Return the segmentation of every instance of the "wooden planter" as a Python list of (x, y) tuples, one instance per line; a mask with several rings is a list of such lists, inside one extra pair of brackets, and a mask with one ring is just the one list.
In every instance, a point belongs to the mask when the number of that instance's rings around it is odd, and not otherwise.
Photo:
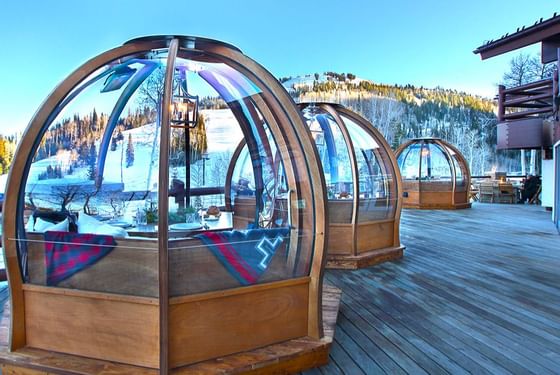
[[(472, 207), (469, 200), (470, 182), (470, 173), (467, 162), (457, 148), (441, 139), (433, 138), (421, 138), (411, 140), (401, 145), (395, 153), (399, 163), (403, 180), (403, 207), (418, 209), (462, 209)], [(447, 165), (449, 175), (442, 178), (433, 176), (430, 168), (422, 164), (429, 162), (430, 157), (438, 157)], [(407, 162), (407, 157), (415, 157), (410, 150), (416, 148), (423, 156), (416, 158), (412, 166), (409, 162), (408, 174), (402, 170)]]
[[(3, 245), (10, 289), (11, 315), (8, 351), (0, 355), (4, 373), (84, 373), (100, 373), (111, 367), (115, 373), (183, 373), (198, 368), (221, 370), (226, 366), (228, 372), (300, 371), (327, 363), (332, 331), (325, 337), (323, 325), (322, 290), (325, 244), (328, 233), (324, 182), (312, 142), (300, 136), (306, 128), (294, 103), (275, 78), (233, 46), (203, 38), (162, 36), (136, 39), (90, 60), (74, 72), (57, 87), (35, 114), (18, 147), (7, 184), (3, 230)], [(159, 175), (157, 192), (158, 230), (151, 238), (118, 238), (110, 253), (93, 264), (53, 286), (46, 283), (45, 242), (42, 235), (25, 230), (24, 202), (31, 197), (26, 189), (32, 163), (42, 139), (60, 111), (92, 81), (95, 75), (107, 68), (106, 83), (128, 71), (120, 66), (128, 61), (147, 61), (163, 53), (166, 63), (159, 115)], [(199, 64), (216, 64), (232, 82), (242, 97), (226, 100), (247, 138), (254, 144), (262, 124), (251, 125), (250, 121), (263, 118), (275, 140), (279, 159), (283, 164), (286, 184), (290, 187), (287, 241), (276, 250), (257, 282), (242, 287), (199, 239), (178, 236), (160, 228), (169, 228), (170, 131), (178, 125), (170, 120), (175, 76), (183, 66), (178, 65), (180, 59), (192, 59)], [(107, 121), (105, 134), (100, 142), (96, 185), (101, 193), (104, 185), (103, 170), (111, 134), (127, 101), (153, 69), (134, 85), (128, 84)], [(338, 306), (339, 293), (329, 294), (329, 324), (334, 325), (332, 306)], [(243, 77), (254, 84), (241, 87)], [(219, 85), (207, 76), (209, 84)]]

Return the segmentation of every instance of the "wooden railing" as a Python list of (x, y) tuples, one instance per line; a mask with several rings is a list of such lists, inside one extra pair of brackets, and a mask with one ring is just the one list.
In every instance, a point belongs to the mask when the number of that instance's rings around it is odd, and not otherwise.
[(553, 98), (558, 95), (558, 74), (556, 70), (552, 78), (545, 79), (512, 88), (507, 88), (502, 85), (499, 86), (498, 103), (498, 120), (501, 122), (515, 120), (532, 118), (543, 114), (557, 112)]

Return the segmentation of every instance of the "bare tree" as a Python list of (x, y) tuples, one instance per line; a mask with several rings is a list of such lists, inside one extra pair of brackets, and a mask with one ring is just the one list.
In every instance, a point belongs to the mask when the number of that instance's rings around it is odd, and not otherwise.
[(371, 118), (369, 119), (383, 135), (390, 145), (393, 143), (396, 130), (396, 126), (398, 122), (402, 117), (404, 113), (404, 107), (402, 103), (392, 98), (380, 98), (371, 98)]
[(541, 79), (551, 78), (557, 65), (553, 63), (544, 64), (541, 62), (541, 58), (538, 56), (532, 56), (529, 63), (530, 65), (530, 72), (534, 80), (543, 80)]
[(506, 87), (513, 87), (522, 85), (530, 82), (534, 80), (534, 63), (532, 58), (529, 54), (520, 53), (519, 55), (515, 56), (510, 60), (510, 64), (509, 71), (505, 72), (502, 79), (503, 83)]

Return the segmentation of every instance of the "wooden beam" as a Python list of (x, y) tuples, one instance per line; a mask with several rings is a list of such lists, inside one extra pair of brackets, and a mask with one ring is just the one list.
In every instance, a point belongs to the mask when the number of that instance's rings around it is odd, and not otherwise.
[(531, 101), (535, 101), (543, 99), (552, 99), (551, 93), (547, 93), (545, 94), (541, 94), (532, 96), (528, 96), (509, 100), (504, 101), (503, 105), (507, 107), (515, 106), (518, 104), (527, 104), (527, 102)]
[(170, 106), (172, 101), (175, 64), (179, 43), (178, 39), (172, 39), (169, 45), (162, 102), (162, 112), (160, 128), (160, 155), (165, 155), (159, 158), (159, 185), (158, 208), (159, 212), (158, 225), (160, 229), (165, 228), (158, 233), (159, 261), (158, 271), (159, 295), (159, 369), (161, 374), (167, 374), (169, 370), (169, 270), (168, 247), (168, 210), (169, 200), (168, 196), (169, 184), (169, 161), (170, 125)]
[(504, 115), (504, 120), (520, 119), (521, 118), (539, 114), (544, 113), (551, 112), (552, 108), (548, 106), (548, 108), (535, 109), (535, 110), (511, 113)]
[(504, 93), (507, 94), (514, 94), (523, 90), (527, 90), (541, 87), (545, 87), (547, 88), (552, 86), (552, 78), (547, 78), (522, 85), (506, 89), (504, 85)]

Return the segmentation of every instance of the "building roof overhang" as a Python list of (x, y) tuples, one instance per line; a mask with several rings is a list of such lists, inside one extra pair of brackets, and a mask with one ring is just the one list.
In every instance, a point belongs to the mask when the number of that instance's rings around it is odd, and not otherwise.
[(557, 50), (560, 46), (560, 15), (555, 14), (551, 18), (544, 20), (542, 18), (533, 25), (529, 27), (518, 28), (516, 32), (511, 34), (507, 34), (496, 40), (492, 40), (475, 49), (472, 53), (479, 54), (483, 60), (496, 56), (521, 48), (540, 42), (542, 42), (542, 52), (541, 57), (543, 64), (558, 60)]

